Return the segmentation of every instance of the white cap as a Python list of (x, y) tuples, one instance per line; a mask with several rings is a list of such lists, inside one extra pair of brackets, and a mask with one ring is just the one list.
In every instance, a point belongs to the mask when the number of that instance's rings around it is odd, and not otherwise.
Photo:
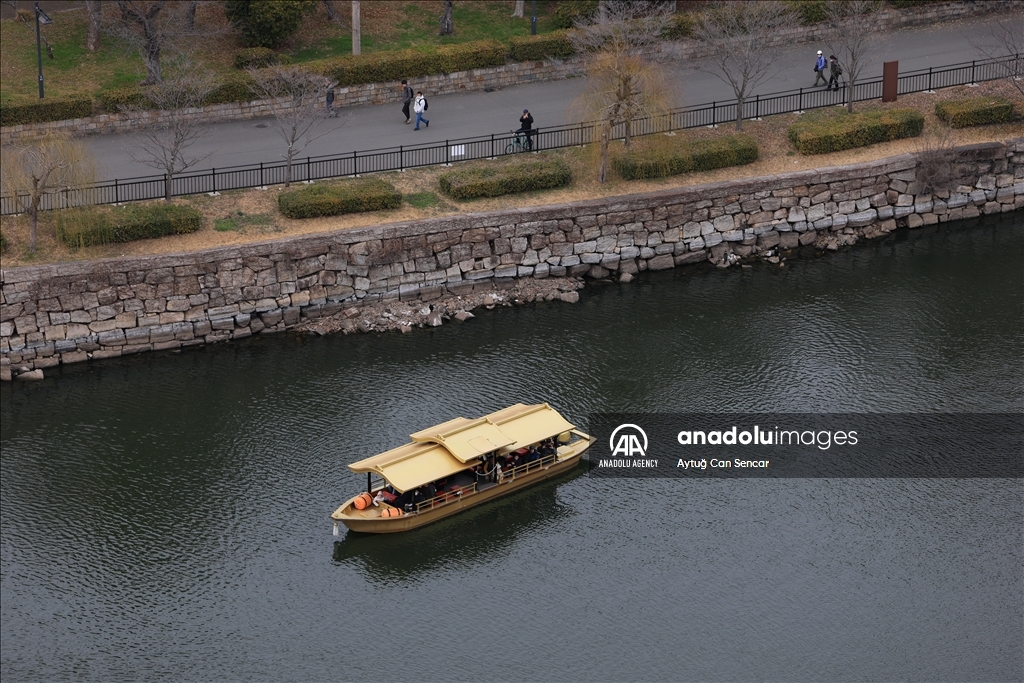
[(817, 52), (818, 55), (822, 55), (824, 53), (820, 50), (818, 51)]

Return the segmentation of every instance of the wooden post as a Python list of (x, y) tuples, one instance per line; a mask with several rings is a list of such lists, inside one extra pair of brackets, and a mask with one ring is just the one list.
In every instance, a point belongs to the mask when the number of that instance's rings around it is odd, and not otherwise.
[(893, 102), (897, 101), (898, 84), (898, 61), (884, 62), (883, 69), (883, 75), (882, 102)]
[(360, 0), (352, 0), (352, 55), (361, 55), (361, 34), (360, 11)]

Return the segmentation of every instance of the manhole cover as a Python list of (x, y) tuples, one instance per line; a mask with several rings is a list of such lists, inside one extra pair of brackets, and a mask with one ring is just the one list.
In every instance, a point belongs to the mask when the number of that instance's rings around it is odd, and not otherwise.
[(268, 124), (264, 123), (259, 123), (254, 125), (257, 128), (264, 128), (268, 127)]

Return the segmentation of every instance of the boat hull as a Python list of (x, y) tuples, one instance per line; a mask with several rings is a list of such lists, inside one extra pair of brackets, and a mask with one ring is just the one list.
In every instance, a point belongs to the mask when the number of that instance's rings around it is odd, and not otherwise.
[(583, 454), (594, 441), (591, 437), (578, 432), (583, 439), (573, 444), (569, 452), (560, 452), (557, 460), (547, 467), (512, 478), (506, 478), (503, 482), (467, 496), (458, 498), (437, 507), (397, 517), (380, 517), (380, 510), (376, 508), (360, 511), (354, 509), (355, 496), (340, 507), (330, 516), (335, 523), (342, 522), (349, 530), (361, 533), (396, 533), (411, 530), (452, 516), (490, 501), (521, 490), (570, 470), (578, 464)]

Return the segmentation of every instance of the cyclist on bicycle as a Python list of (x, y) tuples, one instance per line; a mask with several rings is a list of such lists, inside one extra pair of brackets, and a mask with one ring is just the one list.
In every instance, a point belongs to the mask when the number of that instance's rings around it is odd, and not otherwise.
[(528, 150), (532, 149), (532, 136), (533, 132), (532, 127), (534, 120), (528, 109), (524, 109), (523, 114), (520, 118), (521, 127), (517, 130), (513, 131), (515, 133), (524, 133), (526, 138), (524, 148)]

